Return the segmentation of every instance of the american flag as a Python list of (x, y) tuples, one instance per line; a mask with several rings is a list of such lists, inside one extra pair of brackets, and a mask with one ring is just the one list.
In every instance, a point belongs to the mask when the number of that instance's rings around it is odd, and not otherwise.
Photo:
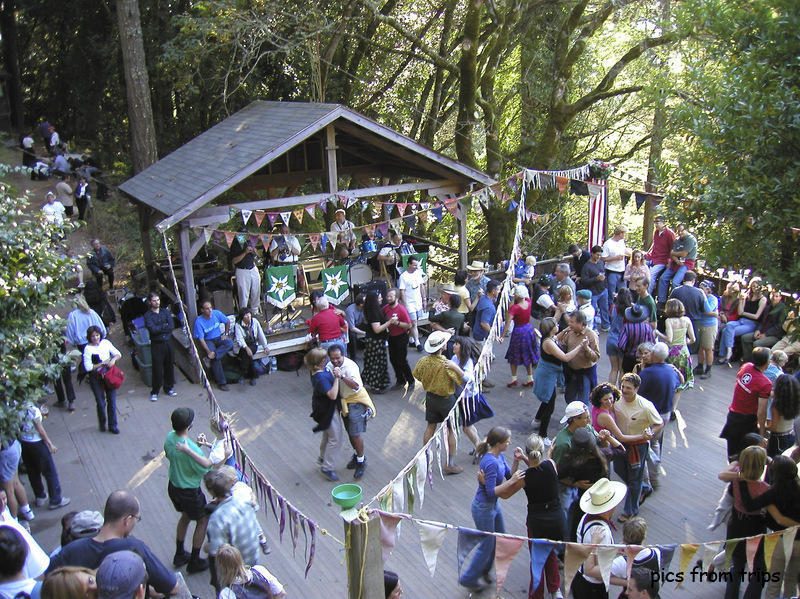
[[(607, 231), (607, 214), (608, 210), (607, 201), (607, 181), (598, 179), (590, 179), (589, 217), (588, 226), (588, 248), (598, 245), (602, 245), (606, 237)], [(592, 184), (596, 185), (600, 187), (599, 194), (591, 195)]]

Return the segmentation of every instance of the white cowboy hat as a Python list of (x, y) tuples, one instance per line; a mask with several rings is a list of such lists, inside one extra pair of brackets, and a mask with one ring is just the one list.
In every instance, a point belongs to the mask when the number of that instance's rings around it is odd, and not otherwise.
[(627, 489), (626, 485), (622, 482), (610, 481), (606, 478), (601, 478), (588, 489), (583, 495), (580, 500), (580, 507), (585, 513), (594, 515), (606, 513), (616, 507), (625, 497)]
[(473, 260), (471, 264), (466, 267), (467, 270), (476, 271), (482, 270), (486, 270), (485, 263), (482, 261), (477, 260)]
[(432, 354), (437, 352), (448, 342), (452, 335), (451, 333), (443, 331), (433, 331), (424, 344), (424, 350), (428, 353)]

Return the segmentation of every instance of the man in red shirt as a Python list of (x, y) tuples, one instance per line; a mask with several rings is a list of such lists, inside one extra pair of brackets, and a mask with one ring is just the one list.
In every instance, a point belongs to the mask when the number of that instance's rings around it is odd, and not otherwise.
[[(348, 327), (343, 317), (335, 311), (333, 307), (329, 305), (328, 299), (323, 296), (318, 299), (315, 304), (318, 311), (310, 320), (306, 321), (309, 327), (309, 335), (318, 337), (319, 347), (326, 350), (332, 345), (339, 344), (346, 348), (348, 337)], [(346, 350), (343, 350), (346, 358)]]
[(754, 349), (751, 362), (744, 363), (737, 374), (737, 379), (732, 402), (730, 406), (725, 426), (720, 434), (727, 442), (729, 460), (734, 459), (745, 446), (744, 438), (747, 433), (756, 432), (764, 436), (766, 431), (766, 416), (768, 400), (772, 389), (772, 382), (763, 374), (769, 365), (770, 359), (770, 350), (764, 347)]
[(650, 268), (649, 285), (648, 293), (652, 295), (659, 277), (667, 267), (670, 261), (672, 251), (675, 239), (675, 235), (673, 231), (668, 228), (663, 215), (657, 215), (654, 219), (655, 230), (653, 236), (653, 244), (645, 256), (646, 260), (651, 262)]
[(387, 303), (382, 308), (387, 320), (396, 315), (398, 323), (388, 327), (389, 336), (388, 341), (389, 358), (396, 375), (397, 382), (391, 389), (401, 389), (408, 383), (409, 391), (414, 389), (415, 381), (407, 359), (408, 339), (408, 333), (413, 324), (405, 306), (399, 302), (399, 292), (395, 287), (387, 291)]

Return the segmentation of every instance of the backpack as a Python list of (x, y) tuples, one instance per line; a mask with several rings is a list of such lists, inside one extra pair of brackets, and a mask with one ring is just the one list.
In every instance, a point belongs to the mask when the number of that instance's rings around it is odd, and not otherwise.
[(251, 580), (243, 584), (232, 584), (230, 587), (237, 599), (272, 599), (273, 597), (268, 581), (256, 569), (251, 569)]

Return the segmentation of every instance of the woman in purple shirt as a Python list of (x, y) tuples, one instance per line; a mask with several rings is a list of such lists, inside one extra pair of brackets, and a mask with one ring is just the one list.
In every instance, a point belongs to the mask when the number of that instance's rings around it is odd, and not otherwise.
[[(505, 533), (505, 528), (502, 513), (498, 504), (498, 497), (495, 493), (495, 487), (511, 477), (517, 470), (523, 451), (514, 452), (513, 469), (508, 466), (503, 453), (508, 447), (510, 440), (510, 431), (502, 427), (492, 427), (485, 440), (478, 445), (476, 454), (480, 459), (479, 485), (471, 507), (476, 529), (484, 531)], [(459, 584), (476, 593), (492, 582), (490, 575), (495, 556), (495, 539), (493, 535), (486, 535), (478, 544), (472, 559), (466, 566), (460, 576)], [(486, 584), (480, 582), (481, 577)]]

